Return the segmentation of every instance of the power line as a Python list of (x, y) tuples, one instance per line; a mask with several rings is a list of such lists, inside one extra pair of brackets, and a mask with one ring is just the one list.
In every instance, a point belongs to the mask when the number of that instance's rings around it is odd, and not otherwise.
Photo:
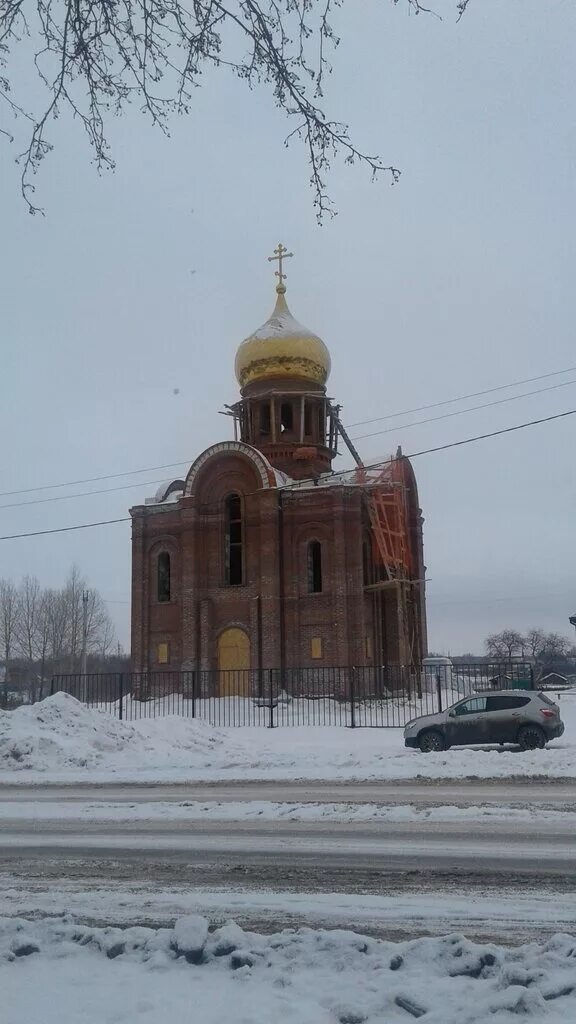
[[(375, 422), (379, 422), (439, 407), (459, 401), (463, 401), (517, 386), (576, 371), (575, 366), (498, 386), (474, 393), (469, 394), (378, 417), (346, 425), (348, 429)], [(26, 488), (0, 492), (0, 498), (63, 488), (114, 479), (151, 472), (156, 472), (190, 465), (190, 460), (183, 460), (178, 462), (135, 469), (111, 474), (104, 474), (90, 478), (85, 478)], [(523, 396), (512, 396), (502, 401), (511, 401)], [(417, 424), (407, 424), (398, 429), (404, 429)], [(360, 435), (360, 438), (374, 436), (375, 434)], [(429, 420), (422, 420), (417, 423), (431, 422)], [(538, 390), (527, 394), (537, 394)], [(489, 406), (479, 406), (475, 408), (483, 408)], [(461, 410), (465, 412), (473, 410)], [(540, 389), (544, 391), (549, 389)]]
[(390, 427), (362, 435), (356, 435), (351, 439), (355, 441), (407, 429), (415, 426), (453, 417), (474, 411), (485, 409), (542, 393), (555, 390), (576, 383), (576, 380), (572, 380), (564, 382), (528, 392), (463, 409), (457, 410), (405, 424), (401, 424), (400, 426)]
[(73, 526), (18, 534), (2, 536), (0, 540), (5, 540), (31, 537), (73, 531), (130, 521), (131, 516), (121, 518), (93, 523), (82, 524)]
[(111, 474), (107, 474), (91, 478), (87, 478), (53, 484), (3, 492), (0, 492), (0, 497), (6, 497), (18, 494), (23, 494), (80, 485), (110, 479), (115, 479), (148, 472), (154, 472), (166, 469), (189, 465), (189, 459), (184, 461), (161, 465), (152, 467), (148, 467)]
[[(494, 437), (499, 436), (563, 418), (576, 414), (576, 408), (546, 417), (530, 421), (469, 438), (413, 453), (409, 455), (392, 457), (362, 467), (367, 470), (380, 468), (403, 458), (413, 459), (420, 456), (450, 449)], [(131, 516), (122, 518), (61, 528), (10, 535), (0, 537), (0, 541), (66, 532), (130, 521)], [(287, 490), (301, 486), (306, 483), (313, 484), (317, 482), (314, 478), (309, 478), (285, 486), (281, 490)], [(258, 491), (248, 492), (245, 496), (258, 493)], [(209, 507), (208, 503), (201, 507)]]
[[(395, 427), (391, 427), (365, 434), (353, 436), (352, 441), (365, 439), (427, 423), (457, 416), (466, 413), (492, 407), (545, 392), (555, 390), (576, 383), (575, 379), (544, 388), (471, 407), (467, 409), (458, 410)], [(60, 495), (37, 499), (7, 503), (0, 506), (0, 510), (30, 506), (34, 505), (109, 493), (140, 487), (154, 486), (163, 483), (164, 479), (146, 481), (121, 485), (113, 487), (80, 492), (74, 494)], [(4, 495), (23, 493), (29, 493), (35, 489), (31, 488), (23, 492), (4, 492)], [(174, 463), (164, 467), (155, 467), (159, 469), (183, 465), (186, 463)], [(132, 471), (133, 474), (144, 472), (142, 469)], [(114, 474), (112, 478), (120, 477), (124, 474)], [(71, 486), (64, 484), (60, 484), (53, 487)], [(48, 489), (41, 486), (38, 490)]]
[(534, 420), (470, 438), (410, 454), (408, 458), (412, 459), (422, 455), (434, 453), (489, 438), (502, 435), (523, 429), (527, 427), (538, 425), (572, 415), (576, 414), (576, 409)]
[(506, 389), (564, 374), (576, 371), (576, 367), (571, 367), (560, 371), (556, 371), (498, 386), (474, 393), (468, 394), (406, 410), (349, 424), (348, 428), (365, 425), (375, 422), (379, 422), (406, 415), (439, 407), (459, 401), (464, 401), (473, 398), (479, 397)]
[(39, 504), (78, 498), (86, 496), (108, 493), (139, 487), (158, 485), (164, 482), (164, 480), (154, 480), (121, 485), (114, 487), (88, 491), (72, 494), (52, 496), (47, 498), (33, 499), (28, 501), (9, 503), (0, 506), (0, 510), (5, 509), (22, 507)]

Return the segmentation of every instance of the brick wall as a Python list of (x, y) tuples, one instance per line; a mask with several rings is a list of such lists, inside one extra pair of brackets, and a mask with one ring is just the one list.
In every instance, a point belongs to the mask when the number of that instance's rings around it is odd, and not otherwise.
[[(157, 644), (168, 643), (169, 661), (165, 669), (193, 668), (214, 669), (218, 667), (218, 638), (229, 626), (241, 627), (249, 636), (252, 668), (285, 667), (366, 665), (403, 656), (402, 636), (392, 593), (379, 602), (364, 590), (362, 539), (366, 537), (365, 501), (360, 488), (341, 486), (293, 490), (264, 489), (256, 468), (244, 454), (222, 451), (206, 461), (195, 484), (195, 494), (169, 506), (139, 506), (133, 509), (132, 614), (132, 654), (134, 670), (157, 669)], [(244, 579), (242, 586), (225, 586), (225, 498), (232, 493), (243, 495)], [(171, 556), (172, 586), (170, 602), (159, 603), (156, 591), (156, 559), (162, 550)], [(315, 539), (322, 544), (322, 593), (308, 592), (308, 544)]]

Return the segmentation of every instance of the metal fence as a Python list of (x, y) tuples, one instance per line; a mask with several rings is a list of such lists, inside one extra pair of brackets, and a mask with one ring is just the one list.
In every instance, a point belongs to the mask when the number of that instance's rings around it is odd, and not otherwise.
[(175, 715), (201, 719), (215, 726), (309, 726), (402, 727), (413, 717), (444, 709), (464, 696), (491, 689), (530, 688), (533, 684), (531, 667), (523, 663), (509, 662), (505, 664), (427, 665), (418, 671), (399, 666), (325, 668), (296, 668), (280, 670), (235, 670), (62, 675), (52, 678), (51, 692), (67, 692), (91, 707), (99, 708), (127, 721)]

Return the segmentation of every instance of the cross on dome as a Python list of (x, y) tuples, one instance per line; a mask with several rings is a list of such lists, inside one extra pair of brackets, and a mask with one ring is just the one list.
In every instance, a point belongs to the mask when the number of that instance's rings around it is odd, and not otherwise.
[(279, 280), (277, 287), (277, 291), (285, 292), (285, 287), (283, 283), (287, 276), (287, 275), (283, 273), (283, 261), (284, 259), (293, 257), (293, 253), (288, 251), (286, 247), (280, 242), (274, 251), (274, 255), (267, 258), (269, 262), (278, 261), (278, 269), (275, 273)]
[(280, 242), (272, 256), (266, 258), (269, 262), (278, 261), (278, 269), (274, 275), (279, 279), (276, 287), (277, 297), (274, 310), (266, 322), (242, 342), (236, 354), (235, 367), (236, 375), (243, 394), (245, 388), (256, 384), (260, 385), (262, 381), (287, 379), (306, 382), (324, 389), (330, 372), (330, 355), (322, 339), (295, 319), (286, 304), (284, 282), (287, 276), (283, 271), (283, 261), (294, 255)]

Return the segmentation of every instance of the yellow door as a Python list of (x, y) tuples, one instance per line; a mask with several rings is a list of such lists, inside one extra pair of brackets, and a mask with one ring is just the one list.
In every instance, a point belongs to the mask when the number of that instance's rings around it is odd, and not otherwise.
[(223, 631), (218, 640), (218, 667), (220, 672), (219, 685), (220, 696), (250, 696), (250, 647), (248, 635), (241, 629), (233, 627)]

